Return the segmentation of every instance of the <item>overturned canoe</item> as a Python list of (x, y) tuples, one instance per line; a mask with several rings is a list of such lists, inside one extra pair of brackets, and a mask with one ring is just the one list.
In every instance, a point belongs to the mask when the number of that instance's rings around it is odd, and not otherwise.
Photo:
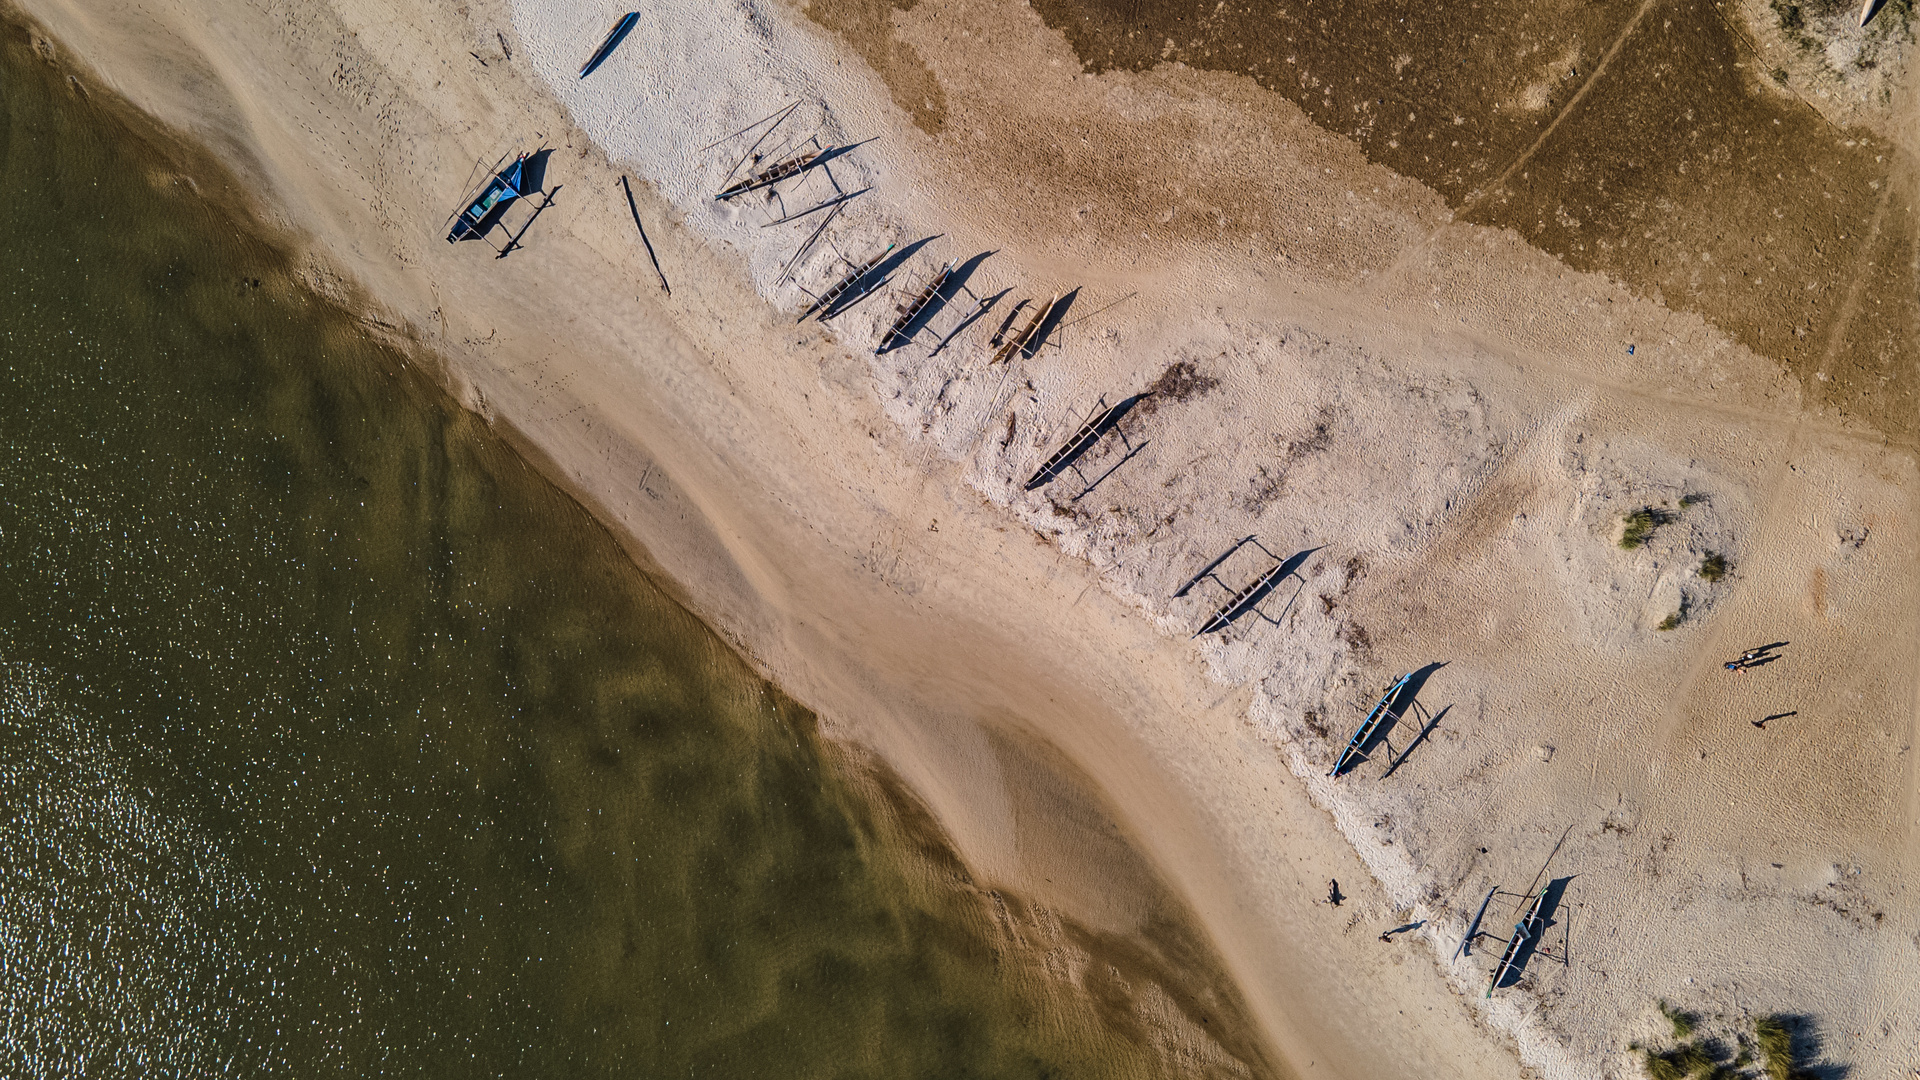
[(596, 70), (621, 42), (637, 21), (638, 12), (629, 12), (620, 19), (608, 33), (599, 46), (579, 70), (579, 78), (583, 79)]

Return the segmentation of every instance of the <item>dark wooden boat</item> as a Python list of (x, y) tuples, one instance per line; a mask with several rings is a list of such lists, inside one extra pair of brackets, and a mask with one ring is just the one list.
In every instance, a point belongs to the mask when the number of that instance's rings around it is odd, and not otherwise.
[(884, 350), (897, 338), (904, 337), (903, 332), (934, 300), (951, 276), (955, 264), (949, 261), (926, 287), (907, 304), (901, 307), (899, 317), (882, 338), (879, 350)]
[(1017, 351), (1028, 345), (1029, 341), (1063, 298), (1056, 295), (1045, 304), (1037, 308), (1032, 318), (1018, 332), (1007, 338), (989, 361), (989, 366), (1002, 362), (1008, 359)]
[(1070, 466), (1111, 428), (1117, 425), (1119, 418), (1125, 414), (1139, 398), (1126, 399), (1089, 418), (1027, 481), (1025, 490), (1031, 491), (1048, 483)]
[(810, 305), (802, 311), (797, 321), (801, 321), (818, 310), (824, 319), (826, 314), (833, 310), (834, 305), (867, 276), (895, 248), (896, 244), (889, 244), (883, 251), (865, 263), (855, 266), (833, 286), (823, 293)]
[(807, 151), (778, 163), (759, 173), (750, 174), (743, 180), (725, 189), (714, 197), (719, 200), (728, 200), (748, 192), (776, 184), (803, 171), (821, 154), (817, 151)]

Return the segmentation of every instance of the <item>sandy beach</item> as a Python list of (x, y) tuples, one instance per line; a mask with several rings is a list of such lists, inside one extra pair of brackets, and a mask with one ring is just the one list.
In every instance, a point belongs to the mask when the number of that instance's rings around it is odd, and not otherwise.
[[(1374, 1077), (1641, 1076), (1633, 1045), (1666, 1039), (1662, 999), (1730, 1039), (1761, 1015), (1797, 1016), (1818, 1060), (1872, 1078), (1920, 1069), (1920, 871), (1913, 346), (1880, 289), (1913, 185), (1910, 93), (1894, 73), (1855, 80), (1891, 107), (1819, 106), (1834, 122), (1869, 125), (1883, 175), (1860, 174), (1844, 277), (1822, 281), (1810, 335), (1730, 316), (1704, 239), (1691, 290), (1555, 250), (1390, 167), (1254, 77), (1181, 63), (1093, 68), (1040, 9), (1014, 0), (656, 2), (599, 71), (575, 73), (623, 8), (601, 0), (337, 1), (283, 7), (232, 0), (20, 0), (49, 39), (43, 52), (208, 149), (303, 261), (302, 277), (426, 365), (582, 500), (679, 599), (925, 806), (1019, 938), (1057, 961), (1065, 993), (1110, 963), (1175, 1074)], [(461, 193), (504, 153), (541, 147), (548, 205), (509, 213), (521, 245), (507, 256), (443, 239)], [(1558, 882), (1552, 926), (1517, 982), (1484, 998), (1499, 942), (1454, 955), (1483, 896), (1500, 888), (1482, 928), (1502, 937), (1535, 874)], [(769, 190), (715, 200), (757, 134), (726, 136), (791, 105), (763, 164), (819, 146), (832, 160)], [(1408, 710), (1367, 762), (1328, 776), (1354, 727), (1388, 684), (1411, 670), (1432, 728)], [(828, 322), (795, 319), (815, 294), (891, 244), (888, 282)], [(1088, 414), (1151, 390), (1070, 470), (1030, 491), (1028, 480)], [(897, 310), (950, 261), (967, 276), (906, 346), (879, 352)], [(1296, 572), (1223, 632), (1193, 636), (1230, 594), (1303, 551)], [(993, 364), (991, 336), (1068, 295), (1040, 345)], [(1722, 662), (1768, 642), (1779, 659), (1736, 673)], [(796, 260), (827, 211), (781, 219), (857, 192)], [(1895, 340), (1866, 363), (1861, 326)], [(1650, 535), (1627, 548), (1622, 533), (1642, 510)], [(1799, 352), (1757, 353), (1777, 329)]]

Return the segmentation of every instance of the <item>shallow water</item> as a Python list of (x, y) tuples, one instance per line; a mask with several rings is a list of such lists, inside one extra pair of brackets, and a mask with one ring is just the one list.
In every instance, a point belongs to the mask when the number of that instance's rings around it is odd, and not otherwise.
[(215, 211), (161, 149), (30, 52), (24, 32), (0, 27), (0, 260), (9, 277), (0, 294), (0, 906), (0, 1073), (11, 1076), (857, 1077), (1146, 1075), (1144, 1038), (1091, 1023), (1009, 959), (986, 904), (790, 703), (638, 574), (596, 523), (415, 372), (293, 284), (282, 257)]

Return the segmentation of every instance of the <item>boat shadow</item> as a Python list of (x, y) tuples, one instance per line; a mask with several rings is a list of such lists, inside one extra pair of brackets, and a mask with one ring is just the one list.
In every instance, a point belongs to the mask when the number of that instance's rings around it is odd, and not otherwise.
[(994, 294), (981, 298), (975, 310), (964, 317), (940, 340), (930, 352), (929, 357), (937, 355), (957, 337), (984, 316), (1013, 290), (1006, 288)]
[(553, 204), (558, 193), (562, 189), (562, 185), (556, 185), (550, 190), (538, 190), (539, 201), (535, 204), (529, 196), (521, 199), (531, 207), (531, 212), (517, 230), (508, 228), (504, 215), (501, 221), (500, 227), (509, 231), (507, 243), (501, 247), (496, 255), (496, 259), (503, 259), (522, 246), (522, 239), (541, 215)]

